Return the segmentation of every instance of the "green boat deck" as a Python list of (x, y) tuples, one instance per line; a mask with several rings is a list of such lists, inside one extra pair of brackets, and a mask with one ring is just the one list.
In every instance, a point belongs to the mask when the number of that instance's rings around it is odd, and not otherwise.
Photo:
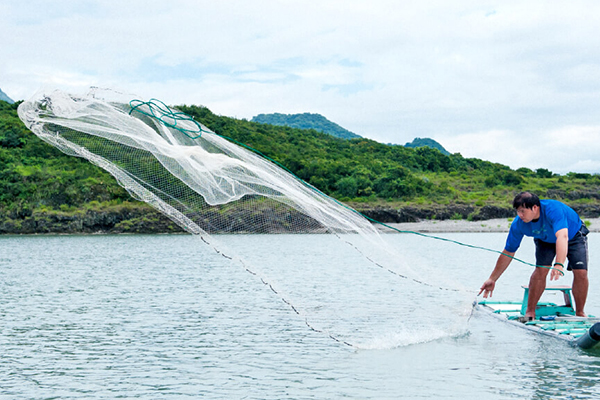
[(546, 292), (562, 294), (562, 300), (564, 300), (564, 304), (558, 304), (554, 302), (538, 302), (536, 309), (536, 319), (530, 321), (525, 319), (525, 315), (529, 294), (529, 288), (523, 285), (524, 293), (522, 301), (493, 301), (483, 300), (478, 304), (488, 308), (495, 314), (504, 315), (509, 321), (520, 322), (526, 327), (543, 332), (553, 333), (559, 336), (566, 335), (572, 338), (577, 338), (585, 334), (598, 320), (592, 316), (584, 317), (579, 317), (575, 316), (575, 311), (573, 307), (572, 293), (572, 288), (568, 286), (550, 286), (545, 289)]

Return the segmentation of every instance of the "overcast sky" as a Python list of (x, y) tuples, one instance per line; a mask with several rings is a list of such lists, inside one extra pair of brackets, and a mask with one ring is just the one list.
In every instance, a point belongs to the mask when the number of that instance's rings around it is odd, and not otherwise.
[(404, 144), (416, 137), (431, 137), (451, 152), (505, 164), (512, 167), (547, 168), (560, 174), (571, 171), (600, 173), (600, 1), (483, 1), (287, 0), (196, 0), (0, 1), (0, 88), (14, 100), (27, 99), (42, 87), (84, 93), (89, 86), (102, 86), (138, 94), (142, 99), (157, 98), (171, 105), (192, 104), (208, 106), (215, 114), (249, 119), (260, 113), (319, 113), (354, 133), (386, 143)]

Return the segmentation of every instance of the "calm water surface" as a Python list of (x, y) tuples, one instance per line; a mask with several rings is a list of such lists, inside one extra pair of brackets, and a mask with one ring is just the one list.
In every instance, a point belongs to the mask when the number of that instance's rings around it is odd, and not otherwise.
[[(470, 316), (475, 291), (487, 277), (498, 255), (411, 235), (389, 235), (408, 266), (429, 271), (459, 291), (448, 291), (438, 285), (424, 286), (353, 258), (325, 235), (222, 236), (220, 240), (237, 254), (244, 255), (256, 276), (189, 235), (123, 236), (64, 236), (0, 237), (0, 399), (105, 399), (128, 398), (155, 399), (205, 398), (218, 399), (396, 399), (400, 398), (499, 399), (591, 399), (600, 397), (600, 355), (575, 349), (560, 341), (523, 331), (477, 311)], [(532, 268), (515, 262), (497, 285), (495, 299), (519, 298)], [(588, 312), (600, 314), (600, 284), (596, 273), (600, 239), (595, 233), (590, 234), (591, 286)], [(498, 249), (503, 247), (504, 234), (444, 234), (447, 238)], [(517, 255), (532, 262), (532, 245), (527, 241)], [(282, 299), (286, 299), (299, 313), (294, 312)]]

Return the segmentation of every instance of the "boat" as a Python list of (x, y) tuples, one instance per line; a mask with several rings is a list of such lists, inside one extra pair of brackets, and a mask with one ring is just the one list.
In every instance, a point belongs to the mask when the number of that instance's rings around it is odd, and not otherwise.
[(497, 301), (485, 300), (478, 302), (478, 307), (490, 312), (494, 315), (510, 323), (537, 333), (555, 337), (567, 341), (572, 345), (584, 349), (600, 349), (600, 318), (592, 316), (584, 317), (575, 316), (571, 292), (572, 288), (568, 286), (552, 286), (546, 287), (544, 294), (551, 294), (545, 297), (562, 297), (562, 301), (539, 301), (536, 310), (536, 318), (531, 320), (525, 316), (530, 289), (523, 285), (524, 293), (522, 301)]

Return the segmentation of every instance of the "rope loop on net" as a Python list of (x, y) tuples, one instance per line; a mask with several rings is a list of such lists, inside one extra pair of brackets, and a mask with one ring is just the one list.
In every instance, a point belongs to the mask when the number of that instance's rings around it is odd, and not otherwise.
[[(130, 115), (135, 111), (145, 115), (156, 119), (166, 126), (178, 130), (193, 140), (201, 137), (202, 133), (207, 132), (203, 129), (201, 124), (194, 120), (194, 118), (182, 112), (177, 111), (169, 107), (163, 102), (157, 99), (151, 99), (146, 102), (134, 99), (129, 102), (131, 109), (129, 113)], [(177, 124), (181, 121), (188, 121), (193, 123), (197, 129), (187, 129)], [(139, 108), (145, 105), (149, 111)]]

